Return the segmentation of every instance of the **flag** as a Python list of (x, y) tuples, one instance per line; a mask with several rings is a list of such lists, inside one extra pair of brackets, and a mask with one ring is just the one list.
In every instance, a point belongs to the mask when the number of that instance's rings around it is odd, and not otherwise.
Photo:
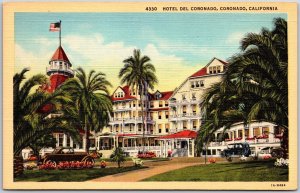
[(49, 31), (53, 32), (60, 31), (60, 22), (55, 22), (57, 23), (52, 23), (51, 22), (50, 27)]

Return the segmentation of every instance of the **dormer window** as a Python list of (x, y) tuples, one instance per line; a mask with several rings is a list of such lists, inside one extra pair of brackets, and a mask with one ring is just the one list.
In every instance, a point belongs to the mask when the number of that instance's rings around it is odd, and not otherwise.
[(217, 73), (220, 73), (221, 71), (221, 67), (219, 66), (217, 66)]
[(213, 73), (212, 68), (213, 67), (209, 67), (209, 73), (212, 74)]
[(194, 82), (191, 82), (191, 88), (194, 88), (195, 87)]
[(182, 100), (186, 100), (185, 94), (182, 94)]
[(204, 87), (204, 81), (202, 79), (200, 82), (200, 86), (203, 87)]
[(196, 83), (196, 87), (199, 87), (200, 86), (198, 80)]
[(216, 67), (214, 65), (213, 70), (214, 75), (216, 72)]

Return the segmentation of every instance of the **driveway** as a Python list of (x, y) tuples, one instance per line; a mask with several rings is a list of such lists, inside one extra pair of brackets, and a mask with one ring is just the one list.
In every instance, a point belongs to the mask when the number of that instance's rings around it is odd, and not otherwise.
[(198, 158), (172, 158), (172, 160), (168, 161), (148, 162), (144, 162), (144, 166), (148, 166), (148, 168), (122, 173), (116, 174), (94, 179), (89, 181), (96, 182), (137, 182), (155, 175), (182, 168), (197, 165), (204, 164), (204, 159), (202, 158), (196, 157)]

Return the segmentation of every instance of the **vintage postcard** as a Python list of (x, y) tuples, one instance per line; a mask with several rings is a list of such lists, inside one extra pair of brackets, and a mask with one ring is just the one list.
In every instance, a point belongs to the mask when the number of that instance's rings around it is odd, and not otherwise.
[(132, 3), (70, 2), (60, 3), (17, 2), (3, 4), (3, 110), (3, 189), (48, 189), (187, 190), (294, 190), (298, 188), (297, 157), (297, 4), (272, 2), (264, 3), (241, 2), (237, 3), (169, 2), (138, 2)]

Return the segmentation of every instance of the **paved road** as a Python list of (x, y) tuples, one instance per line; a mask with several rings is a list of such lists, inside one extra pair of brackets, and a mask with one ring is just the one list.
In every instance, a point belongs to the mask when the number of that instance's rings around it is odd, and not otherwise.
[(196, 165), (203, 164), (203, 159), (199, 158), (173, 158), (173, 159), (169, 161), (153, 162), (145, 162), (144, 166), (148, 166), (149, 167), (144, 169), (132, 171), (116, 174), (94, 179), (89, 181), (96, 182), (136, 182), (152, 176), (170, 171), (182, 168)]

